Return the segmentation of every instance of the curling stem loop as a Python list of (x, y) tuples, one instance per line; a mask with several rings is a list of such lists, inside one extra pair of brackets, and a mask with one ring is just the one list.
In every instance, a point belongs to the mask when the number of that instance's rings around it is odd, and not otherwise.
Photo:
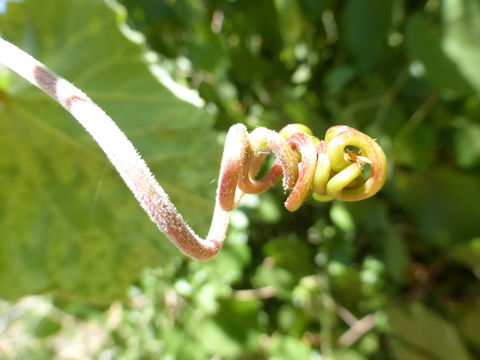
[[(291, 190), (284, 206), (290, 211), (296, 211), (311, 194), (314, 199), (321, 201), (339, 200), (348, 201), (358, 201), (372, 196), (378, 192), (384, 184), (387, 174), (387, 162), (384, 152), (374, 139), (359, 131), (347, 126), (334, 126), (328, 129), (323, 141), (313, 136), (309, 128), (300, 124), (289, 124), (278, 133), (262, 127), (256, 129), (249, 133), (244, 125), (236, 124), (230, 128), (226, 138), (217, 196), (221, 208), (227, 212), (235, 209), (244, 193), (254, 194), (266, 191), (276, 183), (283, 174), (283, 186), (285, 190)], [(276, 161), (269, 171), (260, 179), (256, 178), (269, 152), (276, 156)]]

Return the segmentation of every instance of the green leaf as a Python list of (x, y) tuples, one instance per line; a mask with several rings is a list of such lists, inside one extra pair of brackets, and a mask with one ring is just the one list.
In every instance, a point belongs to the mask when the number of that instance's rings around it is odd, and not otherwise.
[[(136, 277), (142, 267), (165, 263), (178, 256), (178, 252), (150, 221), (99, 148), (70, 115), (51, 99), (18, 77), (13, 77), (12, 84), (0, 109), (0, 229), (2, 236), (0, 244), (0, 297), (13, 298), (50, 289), (99, 301), (107, 301), (123, 296), (125, 289)], [(216, 178), (218, 153), (210, 116), (191, 102), (182, 99), (195, 97), (169, 80), (158, 66), (145, 62), (142, 39), (134, 43), (123, 21), (124, 15), (112, 1), (88, 0), (57, 1), (30, 0), (19, 3), (10, 3), (8, 12), (0, 15), (0, 28), (4, 37), (22, 48), (85, 91), (109, 113), (135, 144), (187, 220), (203, 235), (207, 228), (213, 203), (215, 186), (210, 180)], [(158, 75), (154, 77), (149, 67)]]
[(330, 217), (333, 223), (342, 230), (346, 233), (352, 233), (355, 229), (355, 224), (352, 216), (347, 207), (344, 203), (340, 202), (334, 202), (330, 210)]
[(278, 312), (278, 328), (284, 332), (296, 336), (301, 336), (304, 332), (307, 325), (307, 319), (304, 313), (297, 308), (289, 304), (284, 304)]
[(415, 14), (408, 19), (406, 30), (406, 44), (408, 53), (412, 58), (421, 62), (425, 68), (425, 75), (428, 81), (434, 86), (442, 91), (458, 94), (468, 94), (472, 92), (472, 89), (460, 73), (456, 65), (445, 53), (442, 47), (442, 28), (434, 23), (422, 14)]
[(460, 325), (459, 326), (462, 333), (476, 348), (476, 349), (480, 349), (480, 338), (478, 335), (479, 326), (480, 322), (480, 303), (477, 298), (477, 302), (471, 306), (467, 305), (465, 310), (460, 319)]
[(362, 355), (354, 350), (348, 349), (344, 350), (335, 351), (331, 358), (334, 360), (366, 360), (366, 358)]
[(274, 0), (276, 10), (280, 29), (285, 47), (291, 46), (297, 44), (301, 36), (303, 23), (299, 9), (299, 5), (297, 1), (293, 0)]
[(362, 71), (368, 71), (373, 69), (379, 61), (386, 47), (387, 33), (391, 24), (392, 0), (349, 0), (346, 6), (345, 13), (345, 40), (349, 48), (356, 60), (359, 67)]
[(60, 324), (54, 320), (47, 317), (42, 317), (44, 318), (40, 319), (33, 330), (35, 335), (40, 338), (44, 338), (52, 335), (58, 332), (61, 328)]
[(383, 247), (386, 270), (392, 280), (398, 283), (403, 283), (406, 275), (409, 262), (407, 246), (406, 245), (403, 237), (398, 229), (391, 227), (387, 227), (383, 239)]
[(480, 271), (480, 237), (476, 237), (467, 243), (458, 245), (452, 248), (449, 254), (449, 257), (467, 266), (471, 267), (472, 270), (476, 271)]
[(467, 168), (473, 168), (480, 165), (480, 142), (477, 141), (480, 137), (480, 125), (464, 119), (459, 119), (455, 122), (456, 128), (454, 136), (454, 148), (458, 164), (462, 167)]
[(434, 359), (443, 360), (468, 360), (470, 357), (455, 328), (453, 325), (429, 309), (418, 303), (414, 303), (406, 307), (395, 305), (391, 306), (388, 311), (391, 327), (393, 348), (396, 358), (401, 359), (424, 360)]
[(195, 325), (193, 337), (201, 344), (203, 350), (213, 355), (220, 356), (224, 356), (228, 358), (237, 358), (241, 355), (254, 350), (258, 344), (260, 321), (260, 302), (255, 300), (251, 301), (237, 301), (231, 300), (223, 302), (219, 313), (215, 315), (214, 320), (207, 320)]
[(285, 335), (285, 336), (276, 335), (271, 338), (269, 342), (267, 351), (269, 356), (268, 358), (272, 360), (278, 360), (301, 359), (311, 359), (311, 351), (309, 346), (305, 342), (294, 337)]
[(240, 345), (243, 353), (254, 350), (258, 345), (258, 339), (262, 332), (266, 330), (262, 324), (265, 323), (261, 320), (264, 319), (260, 301), (256, 300), (244, 301), (238, 301), (230, 300), (222, 302), (222, 307), (220, 312), (216, 315), (215, 319), (220, 328)]
[(443, 168), (439, 168), (423, 174), (410, 174), (397, 172), (395, 176), (395, 195), (397, 200), (417, 223), (419, 227), (419, 233), (427, 243), (438, 246), (448, 246), (458, 242), (465, 242), (478, 235), (478, 215), (480, 211), (480, 190), (477, 177)]
[(340, 66), (333, 69), (329, 71), (325, 77), (325, 82), (328, 92), (333, 96), (337, 95), (343, 91), (348, 84), (354, 79), (356, 74), (355, 69), (349, 66)]
[[(311, 262), (306, 261), (313, 256), (311, 251), (307, 244), (294, 237), (278, 237), (273, 239), (272, 239), (264, 246), (263, 250), (266, 256), (272, 258), (274, 261), (276, 266), (286, 269), (293, 275), (299, 277), (299, 278), (308, 274), (312, 273), (313, 270)], [(292, 254), (296, 254), (293, 257)]]
[(430, 127), (425, 124), (419, 124), (414, 129), (397, 133), (393, 142), (393, 148), (396, 162), (399, 164), (406, 165), (413, 168), (418, 171), (424, 171), (430, 167), (431, 167), (434, 161), (434, 156), (438, 147), (437, 133), (432, 131)]
[(289, 298), (297, 282), (294, 275), (286, 269), (279, 267), (272, 266), (272, 264), (267, 263), (257, 267), (254, 277), (252, 278), (252, 282), (255, 287), (259, 287), (270, 286), (274, 288), (275, 294), (279, 297), (285, 298)]
[(480, 90), (480, 77), (478, 73), (478, 65), (480, 61), (480, 49), (478, 46), (478, 40), (480, 36), (480, 3), (475, 0), (443, 0), (443, 20), (444, 28), (443, 47), (448, 56), (455, 62), (466, 81), (470, 83), (479, 93)]

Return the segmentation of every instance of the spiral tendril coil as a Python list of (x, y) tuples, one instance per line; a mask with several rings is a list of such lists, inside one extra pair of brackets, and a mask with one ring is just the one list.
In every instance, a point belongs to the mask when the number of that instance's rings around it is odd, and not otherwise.
[[(378, 192), (384, 184), (387, 176), (387, 162), (384, 152), (374, 139), (359, 131), (347, 126), (334, 126), (328, 129), (323, 141), (314, 136), (309, 128), (300, 124), (289, 124), (278, 133), (262, 127), (256, 129), (249, 133), (244, 125), (236, 124), (230, 128), (227, 134), (221, 168), (217, 199), (223, 211), (231, 211), (237, 207), (243, 194), (256, 194), (267, 190), (275, 184), (283, 174), (283, 188), (291, 191), (284, 205), (291, 212), (299, 208), (311, 194), (318, 201), (340, 200), (347, 201), (358, 201), (372, 196)], [(276, 156), (275, 162), (266, 175), (259, 179), (256, 178), (269, 152)]]

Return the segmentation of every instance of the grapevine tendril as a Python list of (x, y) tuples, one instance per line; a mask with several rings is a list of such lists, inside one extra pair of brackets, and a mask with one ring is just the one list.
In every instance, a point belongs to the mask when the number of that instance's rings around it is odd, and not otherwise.
[[(285, 202), (285, 207), (290, 211), (296, 211), (312, 193), (315, 199), (322, 201), (336, 200), (353, 201), (368, 198), (378, 192), (385, 182), (387, 171), (385, 154), (377, 143), (365, 134), (346, 126), (334, 126), (328, 130), (324, 140), (317, 139), (305, 125), (297, 124), (288, 125), (278, 133), (265, 128), (258, 128), (249, 133), (244, 125), (236, 124), (229, 129), (226, 138), (220, 172), (213, 218), (206, 239), (201, 238), (190, 228), (169, 198), (133, 145), (112, 119), (84, 93), (69, 82), (55, 74), (44, 65), (14, 45), (0, 38), (0, 62), (49, 95), (66, 109), (90, 134), (104, 152), (142, 207), (152, 220), (182, 252), (193, 259), (206, 260), (216, 255), (222, 246), (227, 232), (230, 211), (237, 207), (244, 193), (259, 193), (267, 190), (275, 184), (283, 174), (283, 188), (291, 191)], [(276, 162), (264, 177), (256, 179), (263, 163), (270, 152), (276, 156)], [(362, 170), (367, 166), (371, 169), (369, 176), (365, 177)]]
[[(372, 196), (379, 191), (385, 182), (387, 165), (384, 153), (376, 141), (359, 131), (347, 126), (335, 126), (329, 129), (323, 141), (311, 135), (311, 131), (303, 124), (290, 124), (278, 133), (264, 128), (258, 128), (249, 134), (245, 126), (238, 124), (231, 127), (226, 138), (223, 165), (220, 175), (218, 196), (220, 205), (225, 211), (231, 211), (236, 207), (243, 193), (253, 194), (268, 190), (280, 178), (282, 171), (284, 176), (283, 185), (285, 190), (292, 189), (285, 203), (285, 207), (290, 211), (296, 211), (312, 193), (317, 200), (324, 201), (334, 200), (353, 201), (365, 199)], [(262, 179), (254, 180), (268, 152), (275, 153), (277, 160), (268, 173)], [(365, 180), (362, 172), (367, 164), (370, 168), (369, 178)], [(359, 151), (348, 150), (351, 146), (356, 147)]]

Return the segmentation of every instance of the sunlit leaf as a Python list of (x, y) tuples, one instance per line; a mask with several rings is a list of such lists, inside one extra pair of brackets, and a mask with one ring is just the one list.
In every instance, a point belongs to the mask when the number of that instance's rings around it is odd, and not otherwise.
[(475, 0), (443, 0), (443, 11), (444, 33), (443, 46), (446, 52), (449, 56), (457, 65), (466, 80), (478, 91), (480, 91), (480, 75), (478, 72), (478, 64), (480, 60), (480, 49), (478, 46), (478, 40), (480, 36), (480, 3)]
[(269, 359), (276, 360), (301, 359), (310, 359), (310, 349), (308, 345), (303, 341), (294, 337), (290, 336), (275, 336), (268, 342), (268, 349)]
[(452, 248), (449, 254), (450, 257), (463, 264), (470, 267), (473, 271), (480, 271), (480, 237), (477, 237), (465, 244), (460, 244)]
[[(102, 301), (120, 297), (143, 266), (163, 264), (179, 254), (149, 220), (98, 147), (79, 125), (55, 102), (16, 76), (13, 82), (0, 109), (0, 227), (2, 235), (0, 246), (0, 295), (9, 298), (51, 289)], [(8, 12), (0, 16), (0, 27), (4, 37), (21, 47), (84, 90), (115, 119), (137, 146), (187, 219), (203, 235), (209, 221), (215, 184), (210, 183), (216, 176), (216, 145), (214, 133), (210, 130), (211, 119), (204, 111), (174, 95), (196, 99), (192, 95), (155, 78), (142, 56), (141, 46), (130, 41), (119, 28), (125, 30), (122, 13), (99, 0), (52, 1), (30, 0), (19, 3), (10, 3)]]
[(472, 89), (459, 71), (457, 66), (445, 53), (442, 47), (442, 27), (429, 20), (424, 14), (415, 14), (409, 18), (406, 30), (406, 41), (407, 49), (412, 59), (420, 61), (425, 68), (425, 76), (433, 85), (441, 91), (457, 94), (467, 94), (472, 92)]
[(480, 125), (466, 120), (467, 119), (459, 119), (456, 123), (456, 130), (454, 138), (454, 148), (458, 164), (462, 167), (467, 168), (473, 168), (476, 166), (480, 165), (480, 143), (478, 140), (480, 137)]

